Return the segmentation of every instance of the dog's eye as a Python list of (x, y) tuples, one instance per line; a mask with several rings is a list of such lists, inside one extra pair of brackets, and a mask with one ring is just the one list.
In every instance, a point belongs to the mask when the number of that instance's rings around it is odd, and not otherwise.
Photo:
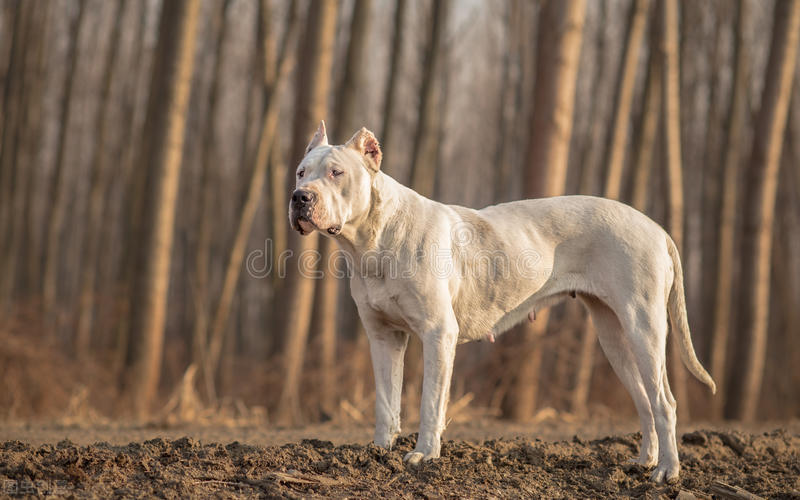
[(297, 173), (297, 177), (300, 178), (302, 178), (304, 175), (304, 170), (299, 170)]
[(331, 170), (331, 174), (333, 177), (337, 177), (343, 174), (344, 173), (343, 170), (336, 169), (332, 169), (334, 170)]

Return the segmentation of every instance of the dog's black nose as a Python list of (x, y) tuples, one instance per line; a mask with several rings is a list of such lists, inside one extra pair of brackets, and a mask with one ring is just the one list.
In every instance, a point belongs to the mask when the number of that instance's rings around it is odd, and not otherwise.
[(292, 202), (297, 205), (310, 204), (317, 198), (314, 192), (306, 190), (295, 190), (292, 196)]

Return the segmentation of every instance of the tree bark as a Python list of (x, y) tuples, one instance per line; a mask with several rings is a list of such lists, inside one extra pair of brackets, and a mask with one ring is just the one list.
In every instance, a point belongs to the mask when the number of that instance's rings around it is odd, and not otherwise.
[(528, 163), (524, 172), (524, 182), (526, 197), (556, 196), (564, 191), (569, 145), (572, 128), (575, 91), (585, 12), (585, 0), (556, 1), (546, 0), (540, 12), (536, 78), (530, 136), (527, 152)]
[[(0, 112), (0, 183), (0, 234), (8, 235), (12, 224), (13, 204), (13, 187), (17, 152), (20, 140), (20, 135), (23, 129), (22, 125), (25, 65), (27, 61), (25, 56), (28, 36), (32, 22), (33, 2), (19, 2), (13, 10), (13, 21), (4, 37), (9, 37), (8, 62), (3, 81), (3, 93)], [(3, 272), (0, 278), (0, 317), (4, 313), (10, 298), (13, 281), (13, 269), (8, 255), (13, 249), (9, 247), (11, 239), (5, 238), (0, 245), (0, 256), (2, 260)]]
[[(37, 192), (41, 179), (37, 163), (43, 140), (42, 128), (46, 118), (44, 97), (46, 90), (48, 65), (47, 60), (48, 37), (35, 30), (31, 30), (28, 34), (31, 40), (27, 43), (32, 57), (32, 67), (26, 87), (28, 91), (26, 97), (27, 105), (25, 131), (22, 145), (22, 157), (18, 162), (26, 172), (24, 185), (17, 188), (18, 194), (15, 212), (20, 215), (15, 218), (16, 241), (12, 242), (12, 248), (16, 249), (7, 261), (9, 269), (16, 270), (10, 274), (19, 276), (19, 291), (23, 294), (36, 294), (40, 291), (41, 275), (40, 269), (41, 243), (40, 223), (35, 217), (34, 207), (38, 200)], [(53, 5), (49, 2), (37, 3), (39, 19), (35, 21), (36, 25), (48, 27)]]
[(105, 198), (108, 181), (108, 167), (102, 155), (108, 147), (108, 134), (112, 128), (108, 122), (111, 99), (111, 91), (114, 75), (114, 65), (119, 53), (122, 31), (122, 21), (124, 17), (123, 1), (119, 0), (115, 3), (112, 17), (114, 21), (104, 65), (100, 105), (97, 116), (95, 134), (96, 140), (92, 154), (89, 202), (86, 225), (87, 235), (85, 254), (81, 275), (78, 323), (74, 341), (74, 349), (78, 359), (85, 359), (89, 352), (94, 313), (95, 286), (100, 248), (100, 232), (102, 228), (102, 220), (105, 209)]
[(622, 59), (619, 70), (617, 88), (615, 96), (612, 122), (606, 146), (605, 164), (607, 170), (604, 196), (613, 199), (620, 199), (622, 187), (622, 177), (630, 118), (632, 100), (640, 49), (644, 38), (649, 0), (634, 0), (630, 8), (628, 26)]
[[(122, 160), (121, 176), (125, 194), (119, 203), (119, 208), (122, 230), (117, 233), (113, 231), (111, 225), (105, 225), (104, 242), (119, 234), (138, 242), (140, 211), (146, 177), (144, 172), (137, 174), (136, 169), (139, 152), (143, 145), (144, 127), (147, 106), (140, 103), (147, 103), (149, 90), (147, 84), (141, 84), (143, 74), (148, 74), (148, 67), (152, 65), (152, 58), (147, 56), (145, 41), (149, 11), (146, 3), (140, 3), (139, 8), (135, 39), (131, 54), (135, 54), (124, 88), (123, 115), (131, 117), (123, 125), (121, 135), (124, 141), (120, 147)], [(120, 264), (108, 274), (110, 284), (119, 286), (118, 296), (121, 304), (120, 311), (120, 318), (114, 332), (115, 342), (112, 370), (117, 375), (123, 371), (130, 350), (129, 333), (130, 290), (135, 272), (134, 250), (131, 245), (124, 245), (120, 259)], [(112, 260), (109, 256), (105, 256), (107, 263)], [(106, 265), (106, 269), (112, 269), (111, 265)]]
[[(276, 143), (270, 148), (269, 169), (269, 183), (271, 222), (272, 253), (271, 257), (273, 273), (272, 285), (277, 293), (281, 292), (285, 283), (277, 271), (281, 263), (281, 256), (288, 248), (287, 235), (288, 222), (287, 213), (288, 200), (286, 187), (287, 179), (287, 166), (282, 154), (279, 142), (276, 137)], [(276, 304), (281, 301), (275, 301)]]
[[(304, 37), (299, 59), (302, 63), (298, 69), (298, 81), (295, 99), (295, 112), (290, 160), (294, 165), (300, 162), (311, 131), (316, 123), (323, 119), (327, 109), (327, 99), (329, 94), (335, 37), (337, 1), (333, 0), (319, 0), (313, 3), (308, 15), (306, 31), (315, 35)], [(300, 404), (300, 385), (313, 302), (315, 282), (305, 267), (317, 252), (318, 236), (315, 232), (305, 237), (294, 234), (290, 237), (290, 247), (295, 251), (297, 268), (289, 270), (284, 311), (285, 339), (283, 358), (286, 364), (286, 374), (275, 420), (283, 424), (296, 423), (301, 419)], [(289, 190), (294, 188), (294, 179), (292, 175), (287, 181)]]
[(770, 54), (766, 70), (760, 110), (757, 119), (752, 153), (747, 174), (742, 269), (742, 283), (746, 284), (740, 306), (745, 319), (741, 322), (743, 337), (737, 353), (737, 371), (728, 396), (732, 415), (749, 422), (756, 418), (765, 363), (769, 315), (770, 273), (776, 193), (780, 159), (796, 61), (800, 28), (800, 0), (778, 0), (775, 9)]
[(213, 57), (210, 88), (207, 100), (207, 118), (204, 126), (201, 150), (200, 200), (197, 241), (195, 247), (194, 314), (194, 321), (192, 337), (192, 362), (200, 369), (205, 384), (206, 394), (210, 401), (215, 401), (216, 395), (212, 378), (208, 372), (206, 363), (209, 314), (209, 273), (212, 225), (214, 208), (215, 186), (219, 184), (214, 165), (217, 165), (215, 142), (215, 125), (217, 121), (217, 103), (222, 75), (221, 71), (224, 54), (223, 49), (228, 27), (227, 14), (230, 4), (230, 0), (217, 1), (212, 17), (212, 36), (216, 36)]
[(419, 95), (419, 110), (412, 157), (410, 181), (412, 188), (424, 196), (433, 197), (436, 175), (436, 141), (439, 116), (437, 103), (438, 95), (436, 81), (438, 80), (443, 40), (446, 28), (448, 3), (446, 0), (439, 0), (432, 3), (432, 15), (429, 34), (423, 67), (423, 78)]
[(9, 43), (9, 63), (4, 80), (2, 107), (0, 111), (0, 135), (2, 142), (0, 146), (0, 228), (4, 237), (0, 245), (0, 319), (8, 309), (20, 289), (19, 258), (23, 251), (24, 235), (31, 232), (23, 215), (30, 204), (31, 185), (35, 180), (33, 161), (41, 138), (40, 124), (43, 111), (41, 99), (44, 82), (42, 75), (42, 57), (46, 40), (33, 27), (46, 23), (50, 4), (29, 4), (17, 6), (4, 12), (11, 18), (6, 20), (10, 33), (3, 33)]
[(134, 349), (129, 354), (126, 389), (131, 395), (136, 416), (141, 419), (146, 416), (156, 396), (160, 376), (176, 204), (189, 97), (190, 96), (199, 5), (199, 0), (177, 0), (164, 3), (161, 15), (158, 44), (151, 83), (151, 89), (145, 126), (150, 134), (139, 163), (152, 169), (144, 207), (144, 241), (139, 254), (137, 267), (140, 271), (134, 282), (130, 335)]
[[(288, 229), (287, 212), (287, 168), (280, 146), (280, 141), (276, 138), (276, 143), (270, 148), (269, 171), (269, 183), (272, 250), (272, 269), (277, 270), (280, 264), (281, 255), (287, 248), (287, 233)], [(263, 40), (264, 64), (266, 65), (264, 86), (265, 92), (264, 101), (267, 101), (266, 91), (273, 86), (277, 69), (275, 62), (275, 56), (270, 54), (274, 52), (274, 41)], [(269, 29), (269, 11), (266, 0), (262, 4), (262, 36), (271, 40), (276, 37), (265, 37)], [(290, 26), (298, 22), (298, 2), (292, 2), (287, 17), (286, 25)], [(276, 294), (282, 293), (284, 281), (278, 272), (273, 272), (272, 285)], [(293, 47), (290, 49), (287, 45), (288, 41), (285, 36), (281, 50), (282, 59), (289, 57), (287, 50), (297, 50)], [(279, 314), (272, 314), (277, 318)], [(275, 301), (276, 305), (281, 301)], [(273, 312), (277, 313), (277, 307)]]
[(662, 62), (660, 53), (657, 46), (660, 35), (660, 31), (658, 27), (657, 16), (652, 15), (650, 51), (643, 101), (643, 107), (637, 128), (637, 131), (633, 166), (634, 170), (631, 197), (632, 206), (643, 213), (648, 213), (647, 203), (649, 198), (648, 193), (653, 162), (655, 161), (655, 147), (658, 134), (659, 120), (661, 116), (660, 101), (662, 93)]
[[(576, 83), (586, 6), (585, 0), (572, 0), (566, 1), (546, 0), (540, 14), (538, 32), (536, 75), (531, 131), (527, 152), (528, 162), (524, 171), (523, 184), (526, 198), (562, 195), (565, 188), (569, 146), (571, 136)], [(537, 322), (523, 324), (522, 342), (523, 347), (507, 406), (507, 412), (514, 420), (527, 420), (533, 416), (538, 390), (538, 378), (541, 362), (541, 337), (546, 328), (549, 316), (547, 310), (537, 313)]]
[(521, 0), (512, 0), (506, 3), (505, 22), (505, 43), (503, 58), (498, 111), (498, 134), (495, 155), (495, 162), (496, 174), (494, 186), (494, 198), (496, 202), (507, 201), (512, 174), (512, 150), (514, 143), (514, 123), (515, 113), (521, 110), (514, 110), (517, 99), (516, 93), (522, 76), (521, 57), (522, 9)]
[[(695, 202), (699, 213), (699, 224), (695, 228), (697, 245), (695, 260), (695, 273), (699, 279), (695, 300), (697, 312), (694, 316), (694, 325), (689, 325), (693, 330), (703, 332), (702, 341), (696, 348), (699, 359), (709, 361), (711, 357), (714, 305), (718, 266), (703, 263), (718, 263), (717, 247), (719, 240), (719, 207), (721, 203), (721, 191), (723, 180), (723, 166), (721, 150), (723, 140), (723, 133), (728, 124), (723, 121), (724, 108), (720, 102), (722, 76), (724, 72), (723, 61), (722, 36), (725, 31), (724, 27), (732, 16), (727, 13), (736, 6), (716, 3), (713, 12), (720, 26), (714, 30), (713, 45), (710, 61), (711, 71), (709, 95), (709, 107), (705, 126), (706, 134), (705, 146), (703, 151), (700, 186), (695, 195), (699, 199)], [(732, 75), (735, 70), (735, 60), (732, 64)]]
[[(389, 152), (394, 130), (392, 126), (394, 118), (393, 114), (397, 99), (397, 82), (399, 78), (399, 71), (404, 43), (403, 29), (407, 2), (406, 0), (396, 0), (393, 34), (391, 49), (390, 64), (385, 87), (383, 111), (383, 118), (380, 138), (384, 154)], [(384, 162), (381, 167), (387, 175), (391, 173), (391, 162)]]
[[(11, 67), (10, 67), (15, 35), (15, 25), (19, 17), (20, 11), (19, 7), (20, 1), (15, 2), (5, 2), (2, 7), (0, 30), (0, 96), (5, 96), (6, 89), (8, 85), (11, 72)], [(5, 99), (0, 99), (0, 132), (1, 139), (5, 115), (3, 111), (5, 108)]]
[(69, 45), (67, 59), (67, 68), (64, 74), (63, 86), (64, 90), (60, 110), (60, 126), (57, 141), (53, 180), (51, 185), (50, 196), (51, 203), (48, 210), (46, 219), (48, 224), (47, 228), (44, 271), (42, 288), (44, 313), (51, 323), (51, 327), (57, 328), (56, 311), (59, 257), (61, 256), (60, 247), (60, 239), (66, 210), (67, 196), (67, 189), (64, 177), (66, 144), (67, 135), (70, 129), (70, 118), (72, 110), (72, 89), (74, 84), (79, 52), (79, 39), (85, 11), (85, 0), (79, 0), (77, 13), (71, 25), (69, 39)]
[(608, 2), (604, 0), (600, 2), (598, 18), (597, 22), (599, 26), (595, 43), (596, 60), (592, 77), (592, 92), (595, 98), (590, 101), (588, 136), (582, 145), (580, 153), (580, 173), (578, 181), (578, 193), (586, 195), (599, 195), (602, 189), (599, 175), (602, 170), (601, 166), (604, 144), (604, 133), (606, 129), (605, 109), (608, 104), (604, 96), (602, 81), (603, 83), (606, 79), (607, 70), (603, 55), (606, 51), (606, 34), (605, 29), (608, 17)]
[[(257, 31), (258, 41), (260, 47), (262, 60), (263, 84), (265, 91), (273, 85), (276, 75), (276, 36), (271, 35), (272, 9), (270, 5), (270, 0), (259, 0), (259, 22)], [(296, 16), (296, 2), (292, 2), (288, 15), (288, 23), (291, 24)]]
[(712, 418), (719, 419), (723, 417), (727, 390), (726, 364), (730, 335), (733, 294), (732, 293), (734, 269), (735, 231), (736, 225), (738, 182), (740, 172), (741, 150), (746, 115), (748, 84), (748, 59), (745, 47), (745, 22), (747, 18), (747, 2), (739, 0), (736, 5), (736, 24), (734, 36), (733, 59), (733, 78), (724, 143), (722, 150), (722, 196), (717, 218), (719, 225), (717, 260), (716, 286), (714, 292), (714, 320), (712, 334), (710, 372), (717, 385), (717, 393), (712, 402)]
[(338, 90), (332, 123), (335, 143), (344, 143), (359, 126), (355, 121), (357, 106), (357, 97), (362, 88), (365, 54), (369, 45), (368, 37), (372, 12), (372, 0), (355, 0), (353, 4), (350, 29), (350, 38), (348, 43), (342, 79)]

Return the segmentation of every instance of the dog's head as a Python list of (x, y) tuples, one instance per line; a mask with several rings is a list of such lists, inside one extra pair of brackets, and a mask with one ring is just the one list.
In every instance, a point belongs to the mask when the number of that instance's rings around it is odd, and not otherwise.
[(382, 153), (378, 142), (373, 133), (364, 128), (356, 132), (345, 145), (329, 146), (324, 122), (321, 122), (306, 149), (305, 156), (295, 171), (296, 185), (289, 204), (289, 216), (292, 227), (303, 235), (309, 234), (315, 229), (330, 235), (338, 235), (346, 224), (369, 212), (372, 180), (380, 168)]

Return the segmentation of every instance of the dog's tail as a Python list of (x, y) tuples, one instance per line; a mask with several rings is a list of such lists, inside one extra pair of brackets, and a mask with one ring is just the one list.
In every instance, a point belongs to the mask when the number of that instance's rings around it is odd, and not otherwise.
[(683, 273), (679, 253), (671, 237), (666, 236), (668, 252), (672, 260), (674, 277), (668, 298), (668, 312), (673, 333), (679, 342), (681, 357), (685, 365), (697, 379), (711, 388), (712, 393), (716, 393), (716, 385), (709, 373), (705, 370), (698, 360), (692, 343), (687, 317), (683, 281)]

